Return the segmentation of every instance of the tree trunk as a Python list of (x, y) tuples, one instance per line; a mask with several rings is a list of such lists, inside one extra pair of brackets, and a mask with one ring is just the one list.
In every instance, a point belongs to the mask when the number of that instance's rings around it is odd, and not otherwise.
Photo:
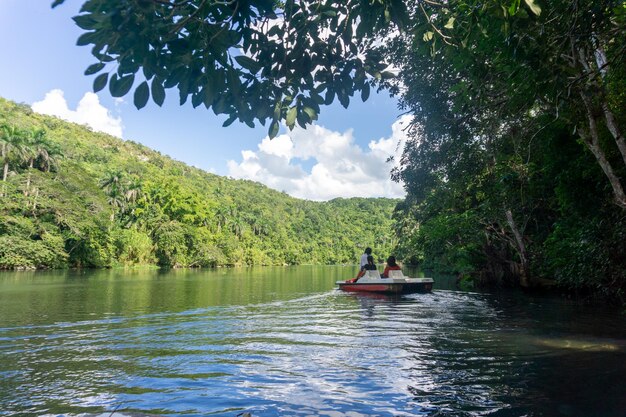
[[(601, 106), (606, 119), (608, 129), (614, 138), (622, 156), (625, 166), (626, 164), (626, 141), (623, 134), (620, 129), (612, 111), (610, 109), (605, 96), (606, 95), (602, 84), (597, 90), (600, 94)], [(594, 37), (593, 42), (595, 50), (594, 49), (594, 54), (598, 70), (603, 78), (605, 77), (609, 70), (608, 61), (604, 49), (600, 46), (598, 41)], [(584, 58), (584, 54), (580, 53), (582, 59)]]
[[(6, 143), (3, 143), (2, 148), (2, 154), (1, 156), (4, 163), (3, 170), (3, 176), (2, 178), (3, 182), (7, 182), (6, 181), (8, 174), (8, 159), (6, 155), (7, 152), (6, 147)], [(4, 195), (6, 187), (6, 183), (5, 183), (2, 190), (0, 193), (0, 197), (4, 197)]]
[(625, 165), (626, 167), (626, 141), (620, 129), (612, 111), (610, 109), (606, 100), (602, 100), (602, 107), (606, 120), (608, 129), (611, 133), (614, 138), (622, 156)]
[(31, 171), (33, 168), (34, 163), (34, 159), (32, 157), (29, 161), (29, 171), (27, 176), (27, 180), (26, 187), (24, 193), (25, 196), (28, 196), (31, 182), (31, 175), (32, 175)]
[(3, 181), (7, 181), (6, 180), (8, 176), (8, 172), (9, 164), (7, 152), (7, 144), (3, 142), (2, 149), (2, 154), (1, 156), (4, 163), (3, 172)]
[(607, 177), (612, 187), (616, 204), (622, 208), (626, 209), (626, 194), (618, 176), (615, 173), (612, 167), (601, 148), (599, 140), (599, 136), (596, 118), (594, 115), (589, 98), (581, 90), (580, 94), (587, 114), (589, 131), (586, 134), (584, 129), (579, 129), (579, 134), (587, 146), (591, 151)]
[[(619, 178), (612, 167), (600, 145), (599, 134), (596, 114), (600, 113), (598, 108), (594, 112), (594, 104), (588, 92), (593, 96), (597, 97), (606, 120), (608, 129), (612, 135), (626, 165), (626, 143), (613, 114), (609, 107), (605, 97), (602, 81), (596, 81), (595, 77), (597, 73), (593, 68), (585, 48), (576, 47), (578, 54), (576, 58), (582, 69), (582, 74), (589, 76), (589, 85), (581, 86), (579, 91), (586, 111), (588, 127), (588, 132), (583, 129), (579, 129), (579, 135), (591, 151), (611, 184), (616, 204), (622, 208), (626, 209), (626, 194)], [(602, 78), (608, 70), (605, 52), (594, 42), (594, 52), (596, 64)]]
[(525, 288), (530, 287), (530, 283), (529, 262), (528, 257), (527, 250), (524, 243), (522, 234), (519, 230), (513, 218), (512, 211), (509, 208), (505, 211), (507, 222), (514, 236), (516, 245), (516, 249), (520, 257), (520, 285)]
[(36, 188), (35, 190), (33, 202), (32, 213), (34, 218), (36, 218), (37, 199), (38, 199), (39, 193), (39, 188)]

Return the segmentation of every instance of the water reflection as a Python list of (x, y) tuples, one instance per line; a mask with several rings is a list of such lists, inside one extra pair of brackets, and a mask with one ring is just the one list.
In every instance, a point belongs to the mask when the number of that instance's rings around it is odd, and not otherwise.
[(344, 293), (334, 289), (334, 282), (354, 273), (347, 267), (306, 267), (207, 271), (171, 271), (171, 275), (156, 271), (40, 274), (0, 277), (0, 415), (99, 414), (119, 406), (124, 415), (236, 415), (246, 410), (254, 415), (403, 416), (526, 416), (624, 416), (626, 393), (623, 378), (626, 373), (626, 320), (609, 311), (572, 305), (556, 300), (535, 300), (511, 294), (466, 293), (439, 289), (432, 293), (395, 296)]

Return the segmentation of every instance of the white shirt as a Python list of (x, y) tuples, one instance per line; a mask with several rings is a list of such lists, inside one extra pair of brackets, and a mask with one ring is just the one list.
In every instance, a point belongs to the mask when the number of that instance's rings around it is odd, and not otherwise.
[(360, 268), (362, 269), (364, 265), (366, 265), (368, 263), (367, 260), (368, 255), (364, 253), (361, 257), (360, 260)]

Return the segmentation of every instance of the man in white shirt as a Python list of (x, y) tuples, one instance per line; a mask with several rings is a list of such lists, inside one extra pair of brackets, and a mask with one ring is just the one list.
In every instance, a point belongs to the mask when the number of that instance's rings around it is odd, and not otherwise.
[(372, 251), (373, 250), (369, 247), (367, 247), (364, 252), (360, 259), (360, 266), (359, 270), (362, 270), (364, 266), (368, 263), (367, 261), (367, 257), (371, 255)]

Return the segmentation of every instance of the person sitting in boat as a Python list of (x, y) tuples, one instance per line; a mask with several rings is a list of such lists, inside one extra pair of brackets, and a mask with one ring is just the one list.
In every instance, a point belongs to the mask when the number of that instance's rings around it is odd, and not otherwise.
[(367, 259), (371, 254), (373, 250), (369, 247), (365, 248), (364, 252), (361, 256), (360, 261), (360, 269), (361, 271), (368, 262)]
[(397, 265), (395, 256), (390, 256), (387, 260), (387, 265), (382, 275), (380, 276), (383, 278), (388, 278), (389, 275), (389, 271), (394, 270), (401, 270), (401, 266)]
[(366, 257), (367, 263), (362, 267), (357, 275), (354, 279), (346, 281), (352, 283), (359, 281), (358, 280), (358, 279), (364, 276), (367, 270), (377, 270), (377, 267), (374, 261), (374, 257), (370, 255)]

